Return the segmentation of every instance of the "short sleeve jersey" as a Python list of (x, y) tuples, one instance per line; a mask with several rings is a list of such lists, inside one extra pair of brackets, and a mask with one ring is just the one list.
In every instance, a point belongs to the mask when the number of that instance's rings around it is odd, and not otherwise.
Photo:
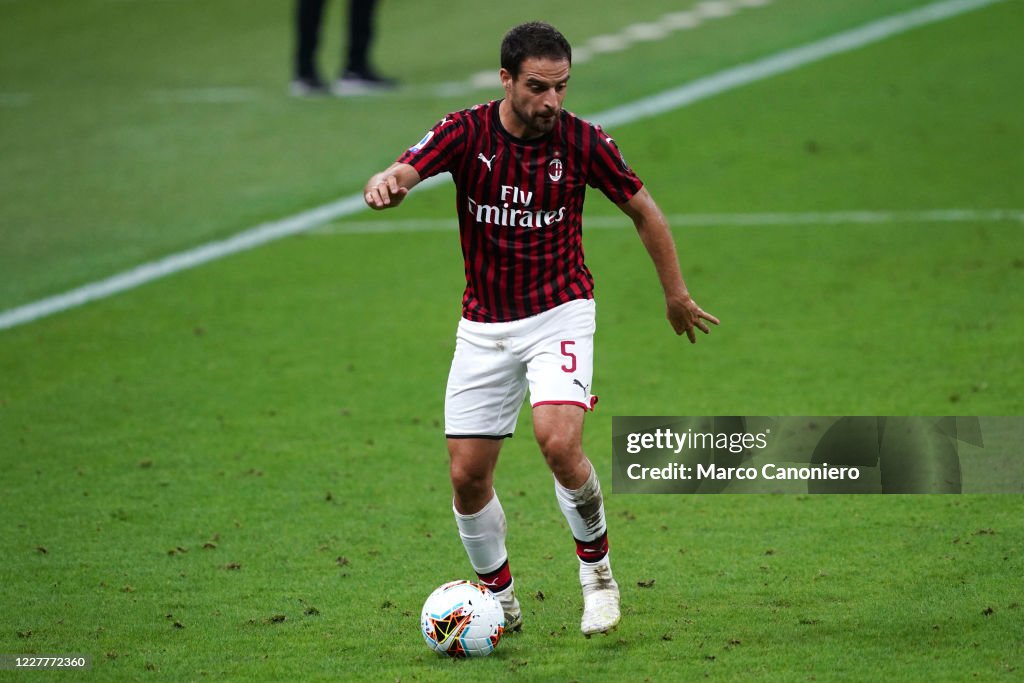
[(582, 239), (582, 215), (586, 186), (598, 188), (616, 205), (626, 202), (643, 187), (641, 182), (623, 158), (614, 142), (601, 128), (563, 110), (553, 129), (542, 137), (526, 140), (514, 137), (500, 124), (499, 100), (450, 114), (438, 122), (421, 141), (399, 156), (398, 162), (412, 165), (423, 179), (448, 170), (455, 180), (457, 209), (467, 285), (463, 297), (463, 317), (477, 322), (503, 322), (530, 317), (570, 301), (593, 297), (593, 277), (584, 262)]

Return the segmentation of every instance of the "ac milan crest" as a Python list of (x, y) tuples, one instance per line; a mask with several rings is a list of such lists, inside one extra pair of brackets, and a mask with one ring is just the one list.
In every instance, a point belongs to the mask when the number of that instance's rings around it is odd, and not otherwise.
[(560, 158), (554, 158), (549, 162), (547, 171), (549, 177), (552, 182), (558, 182), (562, 179), (564, 171), (564, 164)]

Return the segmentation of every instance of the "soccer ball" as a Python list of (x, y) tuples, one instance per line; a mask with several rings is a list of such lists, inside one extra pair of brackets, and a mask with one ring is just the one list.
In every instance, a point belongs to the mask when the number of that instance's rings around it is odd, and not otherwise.
[(444, 584), (432, 592), (425, 602), (421, 615), (421, 632), (428, 646), (437, 653), (453, 657), (481, 657), (490, 654), (498, 643), (504, 631), (505, 621), (503, 609), (494, 594), (485, 586), (464, 580), (459, 580)]

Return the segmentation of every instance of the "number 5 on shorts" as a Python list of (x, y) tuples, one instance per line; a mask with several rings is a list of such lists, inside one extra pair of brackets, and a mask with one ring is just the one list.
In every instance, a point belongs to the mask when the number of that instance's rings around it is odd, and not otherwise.
[(561, 342), (561, 351), (562, 355), (570, 359), (569, 367), (565, 365), (561, 366), (562, 370), (567, 373), (572, 373), (576, 371), (577, 363), (577, 357), (569, 349), (569, 347), (575, 344), (575, 341), (570, 340)]

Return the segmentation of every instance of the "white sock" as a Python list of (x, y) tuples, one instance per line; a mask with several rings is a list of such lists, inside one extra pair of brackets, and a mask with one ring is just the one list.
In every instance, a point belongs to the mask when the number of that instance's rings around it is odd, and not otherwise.
[(468, 515), (463, 515), (453, 508), (460, 536), (472, 566), (480, 578), (490, 585), (485, 579), (485, 575), (502, 574), (492, 578), (499, 582), (492, 587), (503, 590), (511, 578), (506, 567), (503, 573), (497, 571), (507, 564), (508, 558), (505, 543), (507, 530), (504, 512), (496, 493), (491, 500), (478, 512)]
[(556, 480), (555, 485), (556, 498), (577, 543), (577, 554), (583, 562), (592, 562), (601, 560), (607, 554), (607, 527), (600, 484), (595, 468), (592, 467), (589, 477), (579, 489), (571, 490), (564, 487)]

